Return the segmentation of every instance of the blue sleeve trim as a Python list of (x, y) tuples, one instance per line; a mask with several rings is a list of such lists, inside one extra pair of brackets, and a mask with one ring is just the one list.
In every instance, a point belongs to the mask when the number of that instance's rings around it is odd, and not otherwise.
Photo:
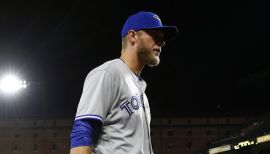
[(81, 119), (83, 120), (76, 120), (73, 125), (72, 131), (70, 136), (71, 140), (71, 148), (72, 148), (80, 146), (94, 146), (96, 142), (100, 131), (101, 131), (101, 127), (102, 125), (99, 121), (91, 120), (87, 120)]
[(81, 115), (76, 117), (75, 120), (75, 121), (78, 120), (85, 119), (89, 119), (98, 120), (103, 123), (103, 118), (102, 117), (97, 115), (88, 114), (86, 115)]

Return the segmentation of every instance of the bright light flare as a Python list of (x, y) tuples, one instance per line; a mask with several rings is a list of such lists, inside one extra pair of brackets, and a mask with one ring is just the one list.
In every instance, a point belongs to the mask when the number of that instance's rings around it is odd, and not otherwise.
[(26, 88), (27, 86), (27, 85), (26, 81), (20, 80), (14, 75), (7, 75), (3, 77), (0, 81), (0, 90), (5, 93), (14, 93), (20, 90), (21, 89)]

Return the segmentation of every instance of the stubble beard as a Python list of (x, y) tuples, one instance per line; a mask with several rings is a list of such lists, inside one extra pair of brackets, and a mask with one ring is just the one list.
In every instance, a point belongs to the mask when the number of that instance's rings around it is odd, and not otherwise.
[(144, 44), (142, 44), (138, 46), (137, 49), (137, 53), (140, 60), (141, 61), (145, 63), (150, 67), (155, 67), (159, 65), (160, 61), (159, 55), (155, 55), (155, 52), (148, 48), (144, 46), (142, 45)]

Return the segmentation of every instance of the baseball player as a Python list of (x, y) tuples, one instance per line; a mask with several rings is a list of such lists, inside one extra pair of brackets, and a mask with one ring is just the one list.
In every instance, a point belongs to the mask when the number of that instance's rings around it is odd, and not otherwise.
[(145, 65), (152, 67), (157, 66), (160, 61), (159, 56), (161, 52), (161, 47), (165, 45), (165, 41), (169, 40), (177, 34), (178, 30), (176, 26), (167, 26), (163, 25), (158, 15), (151, 12), (141, 11), (130, 16), (126, 21), (121, 32), (122, 40), (122, 49), (120, 58), (108, 61), (91, 71), (87, 76), (85, 80), (82, 94), (79, 103), (71, 134), (71, 154), (128, 154), (153, 154), (150, 132), (150, 124), (151, 118), (149, 105), (147, 97), (145, 93), (146, 82), (139, 76)]

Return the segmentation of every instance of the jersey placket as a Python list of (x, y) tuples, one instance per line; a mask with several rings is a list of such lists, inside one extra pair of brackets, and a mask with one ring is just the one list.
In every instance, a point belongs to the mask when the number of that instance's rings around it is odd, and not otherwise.
[[(145, 94), (146, 84), (144, 80), (143, 79), (139, 79), (139, 76), (137, 79), (138, 86), (141, 94), (140, 94), (142, 98), (141, 100), (143, 105), (141, 106), (143, 106), (144, 114), (145, 121), (147, 128), (147, 134), (148, 132), (147, 136), (148, 134), (149, 148), (150, 154), (152, 154), (152, 146), (150, 132), (150, 128), (149, 123), (150, 121), (147, 116), (146, 106), (144, 98)], [(147, 105), (149, 109), (149, 104), (147, 104)]]

